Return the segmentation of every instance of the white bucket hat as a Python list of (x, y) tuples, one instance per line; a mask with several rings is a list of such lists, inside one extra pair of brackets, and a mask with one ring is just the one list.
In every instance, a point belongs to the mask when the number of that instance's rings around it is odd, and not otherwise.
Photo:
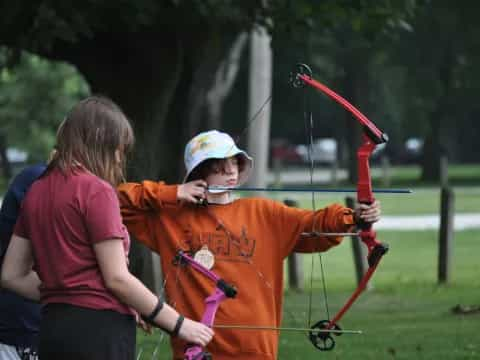
[(239, 175), (238, 185), (242, 185), (247, 181), (253, 166), (253, 159), (244, 151), (238, 148), (233, 140), (228, 134), (214, 130), (213, 130), (200, 133), (191, 139), (187, 144), (185, 150), (184, 159), (186, 170), (186, 175), (183, 182), (187, 182), (191, 173), (199, 164), (208, 159), (223, 159), (238, 155), (244, 156), (245, 161), (245, 165)]

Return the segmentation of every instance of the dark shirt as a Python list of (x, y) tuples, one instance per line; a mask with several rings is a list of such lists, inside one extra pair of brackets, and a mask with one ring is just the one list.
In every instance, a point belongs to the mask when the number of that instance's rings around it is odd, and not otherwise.
[[(0, 343), (11, 345), (36, 348), (40, 319), (40, 305), (17, 295), (5, 289), (0, 289)], [(20, 206), (25, 194), (32, 184), (44, 171), (47, 166), (39, 164), (28, 167), (15, 177), (4, 197), (0, 211), (0, 265), (1, 265), (13, 231), (20, 210)]]

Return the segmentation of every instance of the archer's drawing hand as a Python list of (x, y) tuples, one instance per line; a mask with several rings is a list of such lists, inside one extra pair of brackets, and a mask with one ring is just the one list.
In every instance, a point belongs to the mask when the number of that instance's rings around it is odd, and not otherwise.
[(356, 207), (355, 212), (355, 218), (357, 223), (361, 222), (368, 223), (372, 223), (376, 222), (380, 220), (381, 210), (380, 203), (375, 200), (372, 204), (368, 205), (364, 204), (360, 204)]
[(185, 318), (183, 323), (178, 334), (180, 338), (188, 342), (203, 346), (207, 345), (211, 340), (214, 334), (213, 330), (209, 327), (201, 323)]
[(177, 199), (182, 202), (198, 204), (203, 202), (205, 198), (206, 194), (207, 183), (203, 180), (195, 180), (193, 181), (179, 185), (177, 191)]

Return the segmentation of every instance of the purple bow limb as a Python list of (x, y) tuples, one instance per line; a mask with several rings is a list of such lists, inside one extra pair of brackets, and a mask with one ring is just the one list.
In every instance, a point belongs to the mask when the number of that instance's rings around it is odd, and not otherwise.
[[(187, 264), (207, 277), (214, 281), (216, 286), (213, 294), (209, 295), (205, 300), (205, 310), (202, 317), (201, 322), (207, 326), (212, 327), (218, 307), (220, 306), (221, 302), (229, 298), (233, 298), (236, 296), (237, 292), (236, 288), (232, 285), (227, 283), (216, 274), (203, 266), (183, 251), (180, 250), (176, 258), (176, 262), (183, 265)], [(189, 344), (186, 349), (184, 359), (187, 360), (198, 360), (211, 359), (211, 355), (199, 345), (193, 344)]]

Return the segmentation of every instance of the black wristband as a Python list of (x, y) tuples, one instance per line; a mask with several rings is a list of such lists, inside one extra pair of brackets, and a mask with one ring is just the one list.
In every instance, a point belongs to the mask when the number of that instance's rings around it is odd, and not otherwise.
[(162, 309), (164, 305), (164, 302), (160, 299), (158, 299), (158, 301), (155, 307), (151, 313), (147, 316), (141, 316), (144, 321), (150, 324), (155, 325), (154, 320), (155, 318)]
[(177, 336), (184, 321), (184, 316), (180, 314), (177, 320), (176, 324), (173, 330), (170, 334), (170, 335), (174, 337)]

